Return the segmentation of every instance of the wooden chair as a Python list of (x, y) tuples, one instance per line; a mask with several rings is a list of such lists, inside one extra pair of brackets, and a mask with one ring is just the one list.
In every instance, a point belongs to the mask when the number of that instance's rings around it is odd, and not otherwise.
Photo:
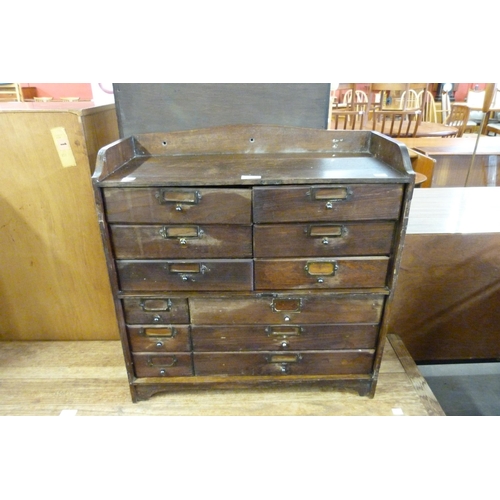
[[(368, 112), (370, 117), (370, 128), (381, 133), (394, 137), (415, 137), (419, 126), (422, 120), (423, 113), (426, 103), (426, 93), (423, 93), (422, 102), (414, 102), (415, 96), (414, 91), (418, 95), (419, 92), (427, 91), (428, 84), (424, 83), (372, 83), (370, 87), (368, 108)], [(380, 96), (379, 100), (376, 96)]]
[[(434, 123), (438, 123), (438, 116), (434, 97), (432, 93), (427, 90), (426, 93), (426, 103), (423, 109), (423, 121), (433, 122)], [(424, 95), (424, 91), (420, 91), (418, 95), (419, 104), (421, 105)]]
[(468, 125), (470, 110), (468, 106), (463, 104), (453, 103), (451, 106), (451, 110), (445, 124), (447, 126), (454, 127), (458, 129), (457, 133), (451, 137), (462, 137)]
[(23, 102), (24, 100), (21, 87), (19, 83), (2, 83), (0, 86), (0, 101), (8, 101)]
[(366, 119), (366, 114), (368, 107), (368, 98), (364, 92), (356, 90), (356, 83), (345, 83), (343, 84), (338, 84), (338, 95), (335, 100), (331, 102), (331, 109), (328, 127), (331, 130), (363, 130)]

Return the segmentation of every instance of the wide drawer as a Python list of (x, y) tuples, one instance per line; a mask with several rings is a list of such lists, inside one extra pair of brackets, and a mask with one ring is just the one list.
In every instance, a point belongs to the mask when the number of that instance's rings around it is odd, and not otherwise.
[(335, 221), (385, 219), (399, 219), (403, 190), (402, 185), (392, 184), (351, 184), (345, 185), (282, 187), (254, 187), (253, 202), (254, 223), (286, 222)]
[(132, 326), (128, 325), (127, 330), (132, 350), (135, 352), (162, 352), (191, 351), (190, 330), (189, 325), (150, 325)]
[(127, 324), (146, 324), (185, 323), (189, 323), (189, 316), (188, 303), (187, 299), (175, 298), (145, 298), (130, 298), (122, 299), (125, 320)]
[(379, 323), (385, 294), (367, 294), (309, 295), (295, 296), (291, 294), (287, 294), (258, 297), (196, 297), (188, 298), (192, 325), (229, 325), (233, 324), (248, 325), (308, 324), (343, 323)]
[(220, 188), (208, 189), (152, 188), (105, 188), (103, 191), (108, 223), (154, 223), (177, 224), (193, 223), (247, 224), (251, 223), (251, 189), (226, 189)]
[(110, 231), (116, 259), (158, 259), (162, 258), (177, 259), (223, 258), (252, 258), (252, 227), (239, 225), (125, 225), (111, 224)]
[(317, 257), (355, 255), (390, 255), (392, 247), (395, 223), (390, 221), (364, 223), (360, 222), (307, 224), (280, 224), (254, 225), (254, 254), (256, 258), (275, 257), (299, 257), (304, 256)]
[(241, 260), (237, 259), (227, 260), (218, 260), (194, 261), (176, 261), (154, 260), (149, 261), (127, 260), (115, 261), (120, 285), (122, 291), (199, 291), (221, 291), (225, 290), (240, 291), (251, 291), (253, 287), (253, 260)]
[(255, 261), (255, 290), (288, 289), (320, 289), (343, 288), (369, 288), (384, 287), (386, 283), (387, 271), (389, 259), (385, 257), (359, 257), (355, 258), (345, 257), (344, 258), (326, 259), (261, 259)]
[(309, 324), (311, 325), (265, 325), (229, 326), (225, 325), (217, 326), (193, 326), (192, 331), (193, 349), (197, 351), (247, 351), (306, 350), (371, 349), (375, 348), (379, 325), (375, 324), (344, 324), (322, 325)]
[(269, 375), (308, 375), (367, 374), (371, 373), (373, 362), (373, 350), (364, 351), (352, 350), (348, 351), (287, 352), (289, 353), (275, 352), (216, 353), (193, 353), (195, 375), (203, 376), (214, 375), (238, 375), (242, 376)]
[(152, 353), (137, 353), (133, 354), (133, 361), (135, 369), (135, 373), (137, 377), (160, 377), (164, 376), (168, 377), (185, 376), (189, 376), (193, 375), (192, 354), (188, 353), (177, 352), (175, 353), (156, 354)]

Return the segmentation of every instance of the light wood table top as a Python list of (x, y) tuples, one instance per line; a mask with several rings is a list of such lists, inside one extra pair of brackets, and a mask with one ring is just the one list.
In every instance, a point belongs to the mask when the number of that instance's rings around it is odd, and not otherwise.
[(64, 410), (75, 411), (77, 416), (310, 416), (443, 416), (444, 412), (401, 341), (396, 335), (389, 335), (384, 351), (375, 398), (361, 397), (356, 393), (313, 386), (227, 390), (192, 390), (181, 392), (158, 394), (149, 400), (134, 404), (131, 400), (121, 346), (119, 341), (17, 342), (0, 342), (0, 415), (57, 416)]
[(500, 187), (447, 187), (443, 188), (418, 189), (414, 191), (410, 209), (407, 231), (408, 234), (452, 234), (495, 233), (500, 232)]

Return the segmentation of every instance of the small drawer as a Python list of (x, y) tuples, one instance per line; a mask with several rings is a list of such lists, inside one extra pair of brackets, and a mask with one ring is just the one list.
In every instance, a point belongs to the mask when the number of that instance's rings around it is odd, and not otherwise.
[(117, 261), (116, 266), (120, 284), (122, 291), (162, 291), (166, 290), (173, 291), (219, 291), (223, 290), (240, 291), (251, 291), (253, 287), (253, 261), (236, 259), (228, 260), (219, 260), (195, 261), (169, 261), (159, 260), (145, 261), (125, 260)]
[(273, 294), (269, 296), (253, 297), (195, 297), (189, 298), (189, 304), (192, 324), (199, 325), (229, 325), (233, 324), (248, 325), (313, 324), (346, 323), (379, 323), (385, 295), (381, 294), (326, 294), (306, 295)]
[(108, 222), (113, 223), (128, 223), (197, 224), (251, 224), (251, 189), (214, 189), (196, 188), (190, 189), (157, 187), (159, 188), (104, 188), (103, 192)]
[(255, 187), (253, 197), (254, 223), (310, 222), (387, 219), (392, 220), (398, 219), (400, 213), (403, 191), (402, 185), (392, 184), (351, 184), (345, 185), (282, 187)]
[(130, 298), (122, 299), (125, 320), (127, 324), (162, 324), (189, 323), (189, 312), (187, 299), (173, 298), (145, 298)]
[(252, 227), (239, 225), (124, 225), (112, 224), (110, 230), (116, 259), (139, 259), (143, 258), (159, 259), (163, 258), (176, 259), (223, 258), (252, 258)]
[(369, 324), (297, 325), (282, 325), (260, 325), (234, 326), (230, 325), (212, 326), (192, 326), (192, 332), (193, 350), (198, 351), (276, 351), (303, 350), (374, 349), (378, 333), (378, 324)]
[(355, 255), (390, 255), (393, 242), (395, 223), (388, 221), (378, 222), (358, 223), (354, 222), (340, 223), (282, 224), (254, 225), (254, 253), (256, 258), (277, 257), (297, 257), (306, 256), (315, 257)]
[(352, 375), (370, 374), (372, 370), (374, 350), (347, 350), (345, 351), (309, 351), (301, 352), (293, 351), (285, 353), (281, 352), (209, 353), (193, 353), (195, 375), (202, 376), (214, 375), (253, 376), (280, 375), (343, 375), (347, 374)]
[(176, 352), (174, 353), (157, 354), (149, 353), (139, 353), (133, 354), (133, 360), (136, 377), (164, 377), (193, 376), (192, 353)]
[(385, 257), (345, 257), (341, 258), (321, 259), (261, 259), (255, 261), (255, 290), (290, 289), (321, 289), (344, 288), (376, 288), (385, 286), (389, 259)]
[(188, 325), (150, 325), (132, 326), (128, 325), (127, 330), (132, 350), (135, 352), (162, 352), (191, 351), (190, 329)]

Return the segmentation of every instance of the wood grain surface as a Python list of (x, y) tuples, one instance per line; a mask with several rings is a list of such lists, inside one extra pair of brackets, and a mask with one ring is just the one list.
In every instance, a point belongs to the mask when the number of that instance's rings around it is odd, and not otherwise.
[(0, 342), (0, 416), (58, 416), (64, 410), (75, 410), (77, 416), (281, 416), (289, 415), (306, 416), (388, 416), (397, 415), (414, 416), (445, 415), (409, 356), (401, 351), (401, 344), (394, 335), (389, 335), (385, 348), (375, 397), (371, 399), (350, 391), (333, 390), (327, 387), (310, 387), (273, 389), (199, 390), (159, 394), (146, 401), (132, 404), (120, 343), (116, 341), (62, 342)]

